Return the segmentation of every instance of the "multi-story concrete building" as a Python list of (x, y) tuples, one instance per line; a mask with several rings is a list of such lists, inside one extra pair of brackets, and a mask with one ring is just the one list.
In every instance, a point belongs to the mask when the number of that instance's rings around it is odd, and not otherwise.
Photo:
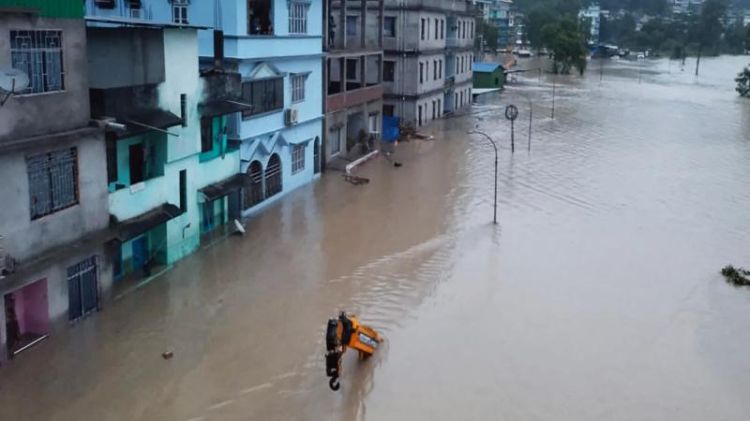
[(387, 31), (384, 40), (385, 57), (383, 75), (385, 91), (384, 100), (384, 114), (399, 116), (404, 123), (419, 127), (471, 103), (472, 66), (475, 29), (474, 15), (468, 1), (444, 0), (386, 0), (384, 21), (388, 22), (393, 31)]
[[(250, 188), (250, 178), (241, 174), (240, 147), (228, 140), (228, 127), (231, 121), (253, 108), (241, 100), (240, 74), (225, 70), (220, 56), (212, 68), (200, 73), (199, 68), (198, 31), (206, 28), (188, 24), (186, 11), (178, 1), (166, 8), (162, 2), (138, 3), (147, 12), (134, 13), (101, 1), (88, 0), (87, 9), (89, 72), (93, 119), (110, 123), (106, 135), (109, 206), (114, 234), (111, 249), (114, 277), (124, 286), (135, 280), (151, 276), (198, 249), (202, 241), (209, 240), (215, 229), (242, 215), (244, 191)], [(167, 12), (178, 21), (155, 18)]]
[(5, 198), (0, 215), (0, 235), (3, 239), (0, 266), (0, 360), (13, 356), (75, 320), (99, 308), (100, 299), (111, 289), (111, 271), (104, 247), (109, 235), (106, 153), (103, 129), (90, 124), (85, 25), (81, 3), (64, 0), (3, 0), (0, 4), (0, 64), (2, 75), (12, 68), (25, 74), (29, 82), (25, 87), (21, 77), (0, 93), (0, 195)]
[(382, 72), (384, 36), (392, 37), (396, 31), (394, 19), (383, 19), (384, 9), (384, 0), (323, 0), (324, 7), (323, 22), (325, 30), (324, 49), (326, 53), (324, 71), (326, 76), (324, 85), (325, 107), (324, 153), (326, 163), (337, 157), (350, 158), (375, 148), (381, 132), (383, 100)]
[[(119, 2), (112, 0), (88, 0), (87, 15), (105, 19), (188, 27), (199, 24), (199, 49), (193, 53), (200, 56), (200, 67), (207, 70), (214, 66), (214, 55), (221, 56), (224, 69), (240, 74), (238, 103), (251, 106), (241, 113), (228, 116), (226, 126), (228, 148), (238, 154), (237, 169), (248, 177), (248, 185), (244, 188), (239, 203), (242, 215), (248, 216), (292, 190), (313, 180), (320, 171), (323, 126), (322, 15), (322, 1), (294, 0), (146, 0)], [(229, 196), (233, 209), (238, 201)]]
[(483, 19), (497, 28), (497, 46), (499, 50), (511, 49), (514, 38), (512, 32), (513, 21), (511, 11), (513, 4), (512, 0), (472, 0), (472, 4), (476, 7), (478, 12), (480, 12)]
[(601, 16), (602, 12), (600, 6), (595, 3), (589, 5), (584, 9), (580, 10), (578, 16), (580, 21), (585, 22), (589, 28), (589, 33), (586, 41), (590, 44), (595, 44), (599, 42)]

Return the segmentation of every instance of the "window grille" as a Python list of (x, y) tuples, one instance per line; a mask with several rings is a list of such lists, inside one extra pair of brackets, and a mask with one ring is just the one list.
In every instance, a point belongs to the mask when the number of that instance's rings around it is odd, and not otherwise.
[(291, 155), (292, 153), (292, 175), (304, 170), (305, 165), (305, 145), (303, 144), (301, 145), (293, 145)]
[(75, 147), (26, 157), (29, 185), (31, 220), (36, 219), (78, 204), (78, 184), (77, 151)]
[(296, 1), (292, 1), (289, 5), (289, 34), (307, 34), (308, 30), (307, 23), (307, 15), (309, 4), (304, 2)]
[(307, 75), (291, 75), (292, 97), (292, 102), (294, 103), (301, 102), (305, 100), (305, 84)]
[(21, 30), (17, 31), (10, 31), (11, 51), (11, 66), (27, 73), (30, 81), (28, 88), (18, 93), (26, 94), (50, 92), (64, 90), (64, 75), (62, 45), (62, 31), (48, 30), (32, 31)]

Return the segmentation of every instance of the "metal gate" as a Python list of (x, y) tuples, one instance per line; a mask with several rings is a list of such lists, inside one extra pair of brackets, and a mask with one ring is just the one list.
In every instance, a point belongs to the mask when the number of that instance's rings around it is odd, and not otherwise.
[(69, 301), (69, 320), (76, 320), (94, 311), (98, 308), (98, 291), (97, 272), (96, 257), (91, 257), (68, 268), (67, 273)]

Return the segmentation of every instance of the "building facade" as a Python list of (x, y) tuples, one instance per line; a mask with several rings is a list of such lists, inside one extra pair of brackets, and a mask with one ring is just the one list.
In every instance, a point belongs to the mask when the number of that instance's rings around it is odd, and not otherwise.
[(587, 7), (579, 11), (579, 20), (587, 25), (589, 29), (587, 39), (588, 44), (596, 44), (601, 40), (599, 39), (601, 18), (602, 11), (598, 4), (591, 4)]
[(514, 42), (513, 25), (513, 18), (511, 10), (513, 5), (512, 0), (472, 0), (472, 3), (485, 21), (493, 25), (497, 28), (497, 46), (498, 50), (511, 50)]
[(384, 89), (384, 114), (399, 116), (405, 124), (420, 127), (432, 121), (471, 104), (471, 95), (473, 51), (475, 31), (474, 17), (468, 1), (438, 0), (410, 0), (404, 1), (386, 0), (384, 21), (389, 22), (394, 31), (386, 31), (384, 39), (385, 58), (383, 70)]
[(111, 285), (111, 268), (104, 248), (109, 235), (106, 153), (103, 129), (90, 124), (90, 106), (87, 74), (86, 33), (81, 4), (62, 0), (3, 0), (0, 6), (0, 69), (22, 71), (28, 78), (28, 84), (5, 86), (0, 95), (0, 155), (0, 194), (8, 198), (0, 213), (0, 236), (3, 242), (0, 263), (0, 360), (14, 356), (67, 325), (98, 309), (102, 298), (109, 293)]
[(383, 103), (383, 37), (391, 35), (396, 31), (393, 20), (384, 20), (384, 0), (359, 0), (355, 1), (333, 0), (323, 0), (324, 10), (323, 14), (325, 62), (324, 69), (325, 75), (323, 88), (325, 100), (324, 154), (326, 163), (331, 165), (336, 158), (353, 158), (375, 149), (380, 139)]
[(294, 0), (236, 0), (174, 1), (146, 0), (134, 2), (114, 2), (109, 9), (101, 9), (99, 0), (88, 0), (87, 15), (103, 19), (123, 19), (183, 27), (198, 26), (198, 50), (194, 53), (200, 57), (200, 68), (206, 72), (215, 66), (215, 57), (220, 57), (223, 69), (239, 75), (238, 98), (232, 102), (250, 106), (242, 112), (225, 116), (226, 124), (219, 125), (225, 133), (228, 151), (238, 154), (235, 172), (243, 174), (247, 179), (239, 198), (227, 196), (227, 211), (239, 207), (241, 216), (249, 216), (290, 191), (311, 181), (319, 175), (322, 158), (323, 110), (322, 31), (322, 3), (318, 1)]

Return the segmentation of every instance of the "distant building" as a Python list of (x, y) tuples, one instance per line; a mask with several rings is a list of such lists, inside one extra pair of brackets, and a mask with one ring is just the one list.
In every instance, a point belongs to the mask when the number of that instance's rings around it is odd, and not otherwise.
[[(341, 7), (342, 2), (338, 0), (323, 0), (323, 13), (325, 64), (324, 69), (325, 77), (323, 87), (325, 101), (324, 162), (328, 163), (337, 158), (354, 158), (377, 147), (382, 131), (383, 93), (383, 37), (394, 38), (403, 30), (392, 16), (384, 19), (384, 0), (365, 0), (349, 1), (346, 8)], [(388, 75), (392, 74), (394, 68), (386, 68)]]
[(602, 12), (598, 4), (592, 4), (579, 12), (579, 20), (586, 22), (589, 26), (589, 32), (587, 40), (589, 44), (594, 44), (600, 42), (600, 28)]
[(0, 271), (0, 361), (13, 356), (99, 308), (112, 286), (111, 265), (104, 245), (110, 237), (108, 205), (106, 151), (103, 129), (90, 123), (89, 82), (87, 78), (86, 31), (81, 3), (67, 0), (3, 0), (0, 4), (0, 68), (15, 68), (28, 76), (29, 86), (5, 87), (15, 93), (0, 92), (0, 132), (0, 194), (4, 199), (0, 216), (0, 235), (2, 242)]
[(401, 117), (405, 123), (420, 127), (449, 113), (471, 104), (471, 69), (475, 32), (475, 20), (468, 1), (446, 0), (386, 0), (384, 20), (394, 23), (396, 30), (395, 36), (384, 38), (385, 57), (384, 66), (384, 114)]
[(700, 8), (705, 1), (706, 0), (672, 0), (672, 12), (675, 14), (687, 14), (696, 13)]
[(473, 63), (473, 89), (502, 89), (505, 81), (505, 70), (501, 64), (497, 63)]

